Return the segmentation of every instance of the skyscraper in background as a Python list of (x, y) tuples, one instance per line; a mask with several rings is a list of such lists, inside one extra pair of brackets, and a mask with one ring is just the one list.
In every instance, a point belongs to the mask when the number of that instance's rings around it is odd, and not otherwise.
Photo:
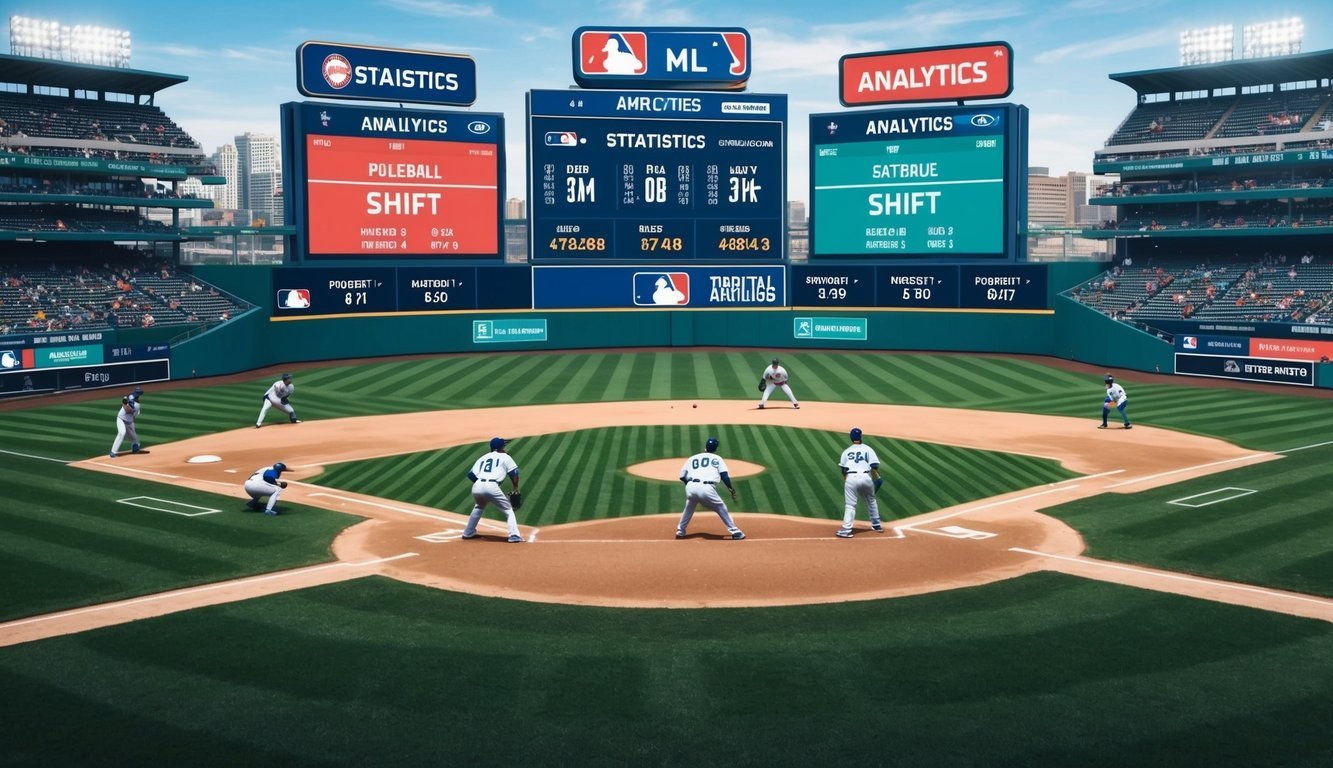
[(277, 137), (248, 132), (235, 138), (238, 183), (237, 187), (238, 207), (249, 210), (270, 225), (280, 225), (284, 219), (280, 195), (281, 187), (280, 147)]
[(237, 151), (235, 146), (230, 143), (219, 146), (213, 158), (218, 174), (227, 180), (225, 184), (208, 188), (211, 192), (216, 208), (232, 210), (239, 208), (239, 180)]

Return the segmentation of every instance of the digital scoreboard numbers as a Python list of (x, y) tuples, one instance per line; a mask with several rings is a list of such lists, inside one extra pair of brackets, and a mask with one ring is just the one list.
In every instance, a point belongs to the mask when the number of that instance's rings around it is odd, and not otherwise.
[(434, 111), (390, 110), (306, 103), (284, 105), (284, 128), (295, 151), (294, 167), (300, 175), (289, 180), (301, 229), (304, 252), (311, 257), (374, 257), (499, 258), (502, 244), (503, 121), (499, 115)]
[(571, 91), (530, 91), (528, 98), (530, 247), (533, 260), (609, 259), (643, 261), (722, 260), (737, 262), (782, 260), (785, 248), (786, 96), (695, 92)]
[(948, 258), (1015, 258), (1017, 251), (1016, 227), (1024, 175), (1026, 109), (1012, 105), (885, 110), (811, 115), (811, 258)]
[(1047, 269), (1043, 264), (860, 264), (813, 263), (791, 266), (792, 305), (799, 308), (872, 307), (908, 310), (952, 310), (1044, 311), (1049, 309)]

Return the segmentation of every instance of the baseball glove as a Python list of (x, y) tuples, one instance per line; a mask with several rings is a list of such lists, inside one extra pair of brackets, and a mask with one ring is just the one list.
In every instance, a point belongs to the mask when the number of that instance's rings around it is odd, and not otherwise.
[(280, 398), (280, 403), (283, 405), (287, 405), (289, 404), (287, 396), (282, 398)]
[(513, 510), (518, 511), (523, 506), (523, 499), (521, 493), (515, 490), (514, 492), (510, 493), (508, 497)]
[(763, 392), (766, 387), (766, 383), (762, 378), (758, 383), (758, 391)]
[(285, 481), (279, 481), (278, 486), (279, 484), (279, 487), (284, 489), (288, 487), (288, 483)]

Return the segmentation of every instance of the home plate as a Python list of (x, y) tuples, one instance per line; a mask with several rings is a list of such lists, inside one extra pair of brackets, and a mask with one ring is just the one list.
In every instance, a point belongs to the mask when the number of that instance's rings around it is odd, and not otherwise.
[(187, 463), (196, 464), (212, 463), (221, 462), (221, 457), (214, 455), (198, 455), (187, 459)]

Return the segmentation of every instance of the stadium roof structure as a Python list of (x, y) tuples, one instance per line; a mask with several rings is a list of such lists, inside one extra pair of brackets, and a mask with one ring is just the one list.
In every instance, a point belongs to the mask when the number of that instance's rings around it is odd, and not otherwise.
[(151, 72), (140, 70), (66, 62), (42, 58), (0, 54), (0, 81), (22, 85), (65, 88), (72, 90), (82, 90), (140, 95), (151, 95), (168, 87), (188, 81), (188, 76)]
[(1238, 87), (1275, 83), (1325, 80), (1333, 76), (1333, 50), (1225, 62), (1208, 65), (1191, 65), (1133, 72), (1110, 74), (1109, 78), (1133, 88), (1139, 94), (1210, 90), (1215, 88)]

